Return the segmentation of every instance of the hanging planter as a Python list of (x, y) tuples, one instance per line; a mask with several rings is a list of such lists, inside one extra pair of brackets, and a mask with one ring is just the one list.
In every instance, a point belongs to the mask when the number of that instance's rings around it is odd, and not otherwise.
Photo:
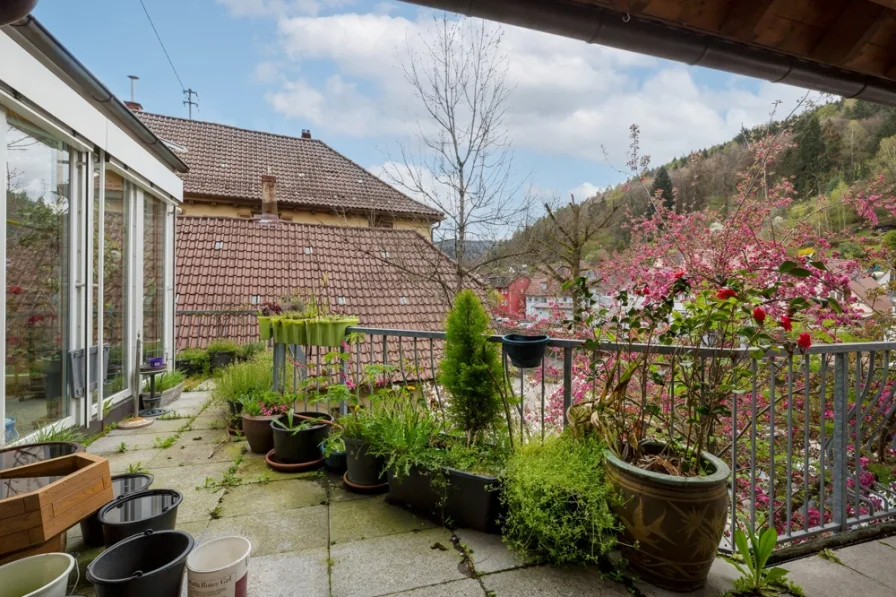
[(307, 336), (307, 344), (317, 346), (340, 347), (345, 337), (346, 328), (359, 324), (359, 319), (355, 317), (334, 317), (332, 318), (326, 318), (310, 320), (306, 320)]
[(305, 345), (307, 341), (306, 322), (303, 320), (285, 320), (284, 323), (286, 340), (288, 344)]
[(533, 336), (520, 334), (509, 334), (502, 337), (502, 343), (511, 362), (515, 366), (522, 369), (529, 368), (533, 368), (541, 366), (547, 346), (550, 341), (549, 337), (545, 335), (537, 335)]
[(265, 341), (271, 339), (273, 336), (273, 331), (272, 316), (258, 316), (259, 335), (261, 340)]
[(286, 336), (285, 319), (280, 317), (271, 317), (272, 333), (275, 343), (289, 343)]

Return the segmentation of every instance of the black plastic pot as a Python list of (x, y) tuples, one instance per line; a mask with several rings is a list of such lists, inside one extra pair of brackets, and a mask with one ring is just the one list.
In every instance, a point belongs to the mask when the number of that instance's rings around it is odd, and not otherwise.
[(347, 473), (348, 481), (355, 485), (369, 487), (383, 484), (387, 482), (387, 477), (385, 471), (385, 458), (368, 453), (368, 446), (365, 440), (344, 437), (347, 459)]
[(107, 548), (127, 538), (148, 530), (158, 531), (175, 529), (177, 509), (183, 498), (180, 492), (170, 489), (157, 489), (140, 492), (119, 498), (102, 507), (99, 511), (98, 516), (103, 528), (104, 541)]
[(332, 452), (329, 456), (325, 457), (324, 465), (327, 470), (340, 475), (346, 472), (347, 468), (347, 456), (345, 452)]
[(393, 504), (405, 506), (430, 516), (436, 516), (441, 496), (432, 487), (430, 473), (412, 467), (407, 476), (399, 477), (388, 471), (387, 476), (389, 485), (389, 489), (386, 499)]
[(0, 450), (0, 471), (16, 467), (73, 454), (84, 451), (84, 446), (74, 442), (44, 442), (16, 446)]
[(498, 533), (501, 521), (507, 512), (501, 501), (501, 483), (495, 476), (477, 474), (450, 468), (446, 470), (448, 474), (448, 489), (444, 509), (444, 518), (452, 520), (457, 527), (466, 528), (488, 533)]
[(149, 394), (142, 394), (141, 392), (140, 396), (141, 406), (141, 410), (159, 408), (161, 404), (162, 397), (161, 393), (157, 394), (155, 397), (151, 398)]
[(216, 352), (210, 354), (210, 366), (212, 370), (215, 370), (230, 365), (234, 358), (234, 352)]
[(502, 337), (502, 343), (509, 358), (512, 364), (519, 368), (534, 368), (541, 365), (547, 346), (550, 341), (550, 337), (543, 335), (538, 335), (534, 336), (519, 334), (509, 334)]
[(182, 531), (157, 531), (147, 530), (141, 534), (125, 539), (102, 553), (87, 566), (87, 580), (95, 585), (97, 597), (176, 597), (180, 595), (187, 557), (194, 545), (194, 539), (190, 534)]
[[(309, 428), (296, 431), (285, 430), (275, 424), (275, 420), (270, 422), (273, 433), (274, 451), (278, 462), (288, 464), (304, 463), (317, 461), (322, 459), (320, 445), (328, 436), (330, 429), (330, 425), (323, 423), (319, 423)], [(311, 412), (300, 412), (295, 414), (304, 416), (325, 419), (332, 422), (333, 417), (325, 413)], [(288, 415), (281, 415), (278, 421), (287, 425)], [(293, 423), (300, 421), (294, 417)]]
[[(112, 476), (111, 481), (113, 492), (113, 498), (115, 499), (143, 491), (151, 486), (153, 479), (152, 474), (136, 473), (128, 473)], [(99, 510), (81, 521), (80, 526), (84, 543), (90, 547), (98, 547), (104, 544), (103, 529), (99, 519)]]

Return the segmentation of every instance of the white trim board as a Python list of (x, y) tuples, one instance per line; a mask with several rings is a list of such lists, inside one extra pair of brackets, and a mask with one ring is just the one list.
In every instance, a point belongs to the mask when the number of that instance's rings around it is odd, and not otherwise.
[[(4, 31), (0, 29), (0, 82), (8, 86), (21, 96), (14, 101), (25, 103), (31, 102), (30, 109), (38, 109), (71, 131), (72, 136), (83, 138), (112, 155), (177, 201), (183, 201), (183, 185), (180, 178), (141, 144), (130, 136), (61, 79), (46, 66), (17, 43)], [(0, 100), (10, 100), (7, 95)]]

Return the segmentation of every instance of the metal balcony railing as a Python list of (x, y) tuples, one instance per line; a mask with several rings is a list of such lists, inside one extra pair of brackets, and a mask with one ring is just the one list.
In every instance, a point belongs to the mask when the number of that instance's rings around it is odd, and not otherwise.
[[(880, 523), (896, 519), (896, 361), (896, 343), (815, 345), (803, 354), (772, 353), (755, 359), (745, 350), (724, 352), (730, 357), (749, 359), (750, 379), (741, 392), (732, 394), (710, 450), (725, 460), (732, 469), (730, 518), (722, 549), (728, 549), (731, 528), (757, 529), (770, 522), (778, 528), (779, 545), (819, 546), (873, 533), (888, 526)], [(326, 354), (336, 350), (344, 355), (337, 381), (346, 381), (359, 388), (367, 364), (387, 365), (377, 383), (425, 385), (434, 405), (450, 399), (435, 381), (444, 343), (445, 333), (358, 327), (347, 330), (361, 339), (340, 349), (274, 345), (275, 376), (277, 387), (295, 386), (304, 375), (320, 376), (327, 364)], [(562, 431), (568, 406), (587, 397), (590, 389), (590, 360), (617, 347), (607, 344), (592, 352), (579, 340), (553, 339), (540, 368), (523, 371), (514, 368), (504, 356), (505, 370), (515, 392), (519, 407), (514, 416), (525, 441), (540, 441), (548, 434)], [(666, 379), (675, 379), (675, 367), (685, 359), (704, 361), (718, 355), (717, 349), (651, 345), (650, 350), (665, 357)], [(632, 353), (647, 350), (646, 346), (627, 347)]]

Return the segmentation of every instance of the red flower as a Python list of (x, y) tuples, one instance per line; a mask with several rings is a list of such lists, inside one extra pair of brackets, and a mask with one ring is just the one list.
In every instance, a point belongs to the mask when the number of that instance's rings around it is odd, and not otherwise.
[(805, 351), (810, 347), (812, 343), (811, 338), (809, 333), (804, 332), (800, 333), (797, 342), (798, 346)]
[(721, 288), (716, 295), (716, 298), (720, 300), (726, 300), (730, 298), (736, 297), (736, 292), (729, 288)]
[(752, 315), (754, 319), (758, 324), (762, 325), (767, 315), (765, 310), (757, 306), (753, 311)]
[(685, 276), (685, 272), (683, 271), (679, 271), (674, 274), (674, 278), (677, 279), (683, 278)]
[(19, 286), (15, 285), (8, 287), (8, 292), (11, 294), (17, 295), (23, 293), (23, 288)]
[(779, 321), (779, 325), (786, 331), (792, 331), (792, 320), (786, 315), (782, 315)]
[(635, 294), (640, 296), (644, 296), (648, 295), (650, 291), (649, 287), (645, 285), (643, 288), (635, 290)]

